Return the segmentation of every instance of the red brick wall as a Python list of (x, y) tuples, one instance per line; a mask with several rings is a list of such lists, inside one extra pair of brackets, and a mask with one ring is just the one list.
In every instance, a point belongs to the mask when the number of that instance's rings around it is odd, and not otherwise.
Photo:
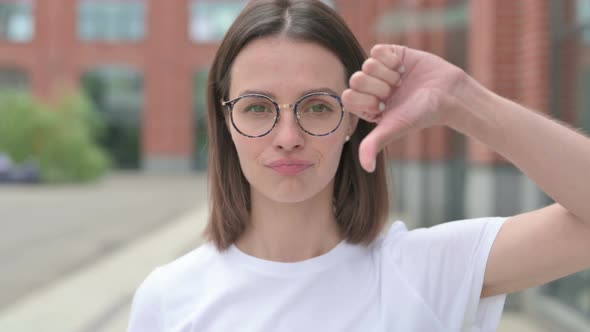
[[(536, 111), (549, 112), (550, 87), (549, 82), (550, 56), (550, 5), (549, 1), (478, 0), (471, 2), (469, 41), (469, 72), (485, 86), (503, 96), (527, 105)], [(474, 163), (488, 163), (501, 162), (502, 158), (480, 143), (470, 140), (468, 147), (469, 158)]]
[(558, 65), (559, 69), (558, 78), (558, 90), (557, 94), (558, 104), (557, 116), (563, 121), (574, 124), (578, 124), (580, 120), (580, 114), (576, 113), (577, 99), (579, 98), (577, 86), (577, 79), (578, 69), (584, 64), (584, 55), (587, 51), (580, 42), (578, 33), (572, 33), (575, 28), (575, 0), (563, 0), (563, 14), (560, 20), (563, 24), (564, 36), (559, 40), (558, 49)]
[[(439, 127), (437, 128), (431, 128), (412, 134), (407, 137), (392, 143), (387, 150), (389, 158), (395, 159), (416, 160), (444, 160), (453, 155), (451, 140), (452, 134), (449, 129)], [(448, 32), (441, 28), (433, 30), (424, 30), (417, 26), (400, 33), (385, 33), (379, 36), (375, 41), (381, 43), (393, 43), (406, 45), (409, 47), (421, 49), (446, 57), (448, 50)], [(449, 4), (450, 0), (421, 0), (403, 1), (399, 0), (397, 1), (385, 1), (381, 2), (381, 6), (376, 13), (375, 17), (388, 11), (392, 12), (399, 11), (414, 11), (418, 12), (423, 10), (443, 8)]]

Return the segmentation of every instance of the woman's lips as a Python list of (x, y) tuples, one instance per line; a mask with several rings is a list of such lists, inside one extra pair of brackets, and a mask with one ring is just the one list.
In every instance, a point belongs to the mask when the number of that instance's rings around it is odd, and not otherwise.
[(274, 171), (282, 175), (296, 175), (301, 173), (312, 165), (312, 163), (304, 160), (280, 159), (282, 160), (276, 160), (266, 164), (266, 166), (270, 168)]

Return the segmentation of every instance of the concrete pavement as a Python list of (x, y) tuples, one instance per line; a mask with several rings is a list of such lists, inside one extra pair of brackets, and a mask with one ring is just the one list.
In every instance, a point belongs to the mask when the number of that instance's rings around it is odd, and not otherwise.
[(500, 332), (553, 332), (553, 331), (537, 322), (529, 316), (518, 312), (506, 311), (503, 314), (502, 320), (499, 327), (497, 331)]
[(86, 184), (35, 185), (0, 185), (0, 265), (0, 311), (15, 300), (46, 285), (89, 265), (108, 254), (117, 251), (135, 239), (176, 219), (191, 209), (206, 201), (207, 188), (205, 174), (148, 174), (137, 172), (113, 172), (99, 182)]
[(158, 230), (117, 251), (102, 258), (92, 265), (43, 288), (21, 299), (0, 313), (0, 331), (23, 332), (39, 331), (72, 332), (90, 332), (125, 331), (131, 300), (134, 292), (140, 283), (154, 267), (170, 261), (200, 244), (199, 234), (207, 215), (206, 205), (202, 205), (198, 208), (189, 212), (163, 229)]

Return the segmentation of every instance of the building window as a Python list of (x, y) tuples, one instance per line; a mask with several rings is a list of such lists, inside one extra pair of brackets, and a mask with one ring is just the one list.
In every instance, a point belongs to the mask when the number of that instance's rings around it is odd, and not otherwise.
[(20, 69), (16, 68), (0, 68), (0, 92), (8, 90), (12, 91), (17, 90), (28, 90), (29, 86), (28, 77), (26, 72)]
[(197, 72), (193, 77), (193, 113), (194, 117), (195, 147), (193, 163), (193, 167), (195, 170), (202, 171), (207, 169), (209, 152), (208, 154), (207, 110), (206, 97), (207, 88), (206, 90), (207, 84), (209, 69), (204, 69)]
[(320, 0), (324, 3), (334, 9), (336, 9), (336, 6), (333, 0)]
[(226, 32), (245, 5), (246, 1), (232, 0), (223, 0), (219, 1), (211, 0), (193, 0), (190, 7), (189, 32), (190, 36), (193, 41), (206, 43), (207, 42), (213, 42), (221, 40)]
[(143, 40), (145, 36), (146, 14), (146, 0), (78, 0), (78, 34), (81, 40), (88, 41), (108, 41), (112, 42), (123, 41), (138, 41)]
[(544, 286), (544, 291), (577, 312), (583, 316), (590, 317), (590, 287), (588, 286), (590, 281), (590, 270), (586, 270), (560, 279), (550, 283)]
[(590, 22), (590, 3), (586, 0), (577, 0), (575, 14), (576, 12), (576, 19), (577, 23), (581, 24)]
[[(590, 27), (590, 1), (586, 0), (578, 0), (576, 6), (575, 14), (576, 16), (576, 25), (581, 26)], [(590, 44), (590, 28), (585, 28), (581, 33), (581, 38), (584, 43)]]
[[(207, 43), (220, 41), (246, 4), (246, 1), (240, 0), (192, 0), (189, 12), (189, 33), (191, 40), (196, 42)], [(336, 8), (333, 0), (321, 0), (332, 8)]]
[(33, 37), (34, 29), (33, 0), (5, 0), (0, 2), (0, 40), (5, 40), (13, 42), (30, 42)]
[(106, 123), (106, 134), (102, 136), (99, 142), (109, 153), (114, 161), (117, 168), (124, 169), (136, 169), (140, 168), (141, 154), (140, 142), (141, 136), (141, 123), (144, 97), (143, 80), (143, 74), (129, 67), (114, 65), (105, 65), (87, 72), (82, 77), (82, 86), (84, 91), (93, 103), (96, 110)]

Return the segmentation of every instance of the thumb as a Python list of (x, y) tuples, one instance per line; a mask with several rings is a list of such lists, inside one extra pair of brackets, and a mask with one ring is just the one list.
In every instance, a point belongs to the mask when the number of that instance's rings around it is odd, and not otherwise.
[(409, 129), (409, 123), (399, 118), (393, 118), (386, 122), (382, 120), (362, 141), (359, 148), (359, 160), (362, 167), (368, 172), (374, 172), (376, 165), (376, 160), (378, 153), (396, 138), (404, 135)]

